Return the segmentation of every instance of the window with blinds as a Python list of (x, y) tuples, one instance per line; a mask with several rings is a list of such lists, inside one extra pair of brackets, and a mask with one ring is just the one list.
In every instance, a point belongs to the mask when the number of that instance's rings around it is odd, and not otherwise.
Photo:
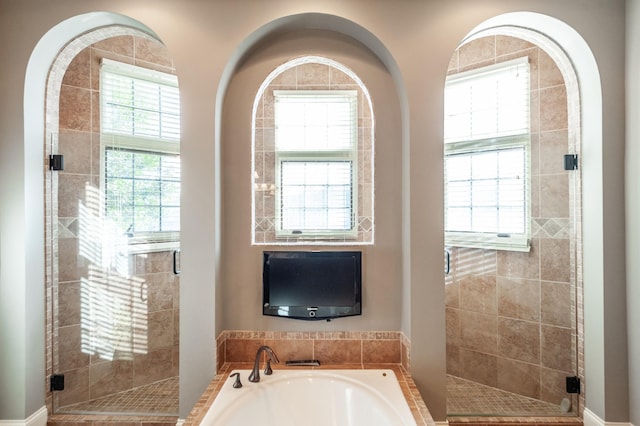
[(275, 146), (276, 164), (276, 235), (281, 236), (348, 236), (357, 234), (355, 215), (357, 156), (357, 91), (298, 91), (274, 91)]
[(101, 136), (103, 148), (103, 177), (106, 218), (128, 237), (131, 243), (177, 241), (179, 236), (180, 207), (180, 110), (177, 78), (173, 75), (104, 59), (101, 68)]
[(529, 65), (526, 57), (451, 76), (447, 80), (445, 91), (445, 239), (447, 245), (525, 251), (529, 250), (530, 209), (529, 204), (530, 181), (529, 170), (530, 135), (530, 112)]

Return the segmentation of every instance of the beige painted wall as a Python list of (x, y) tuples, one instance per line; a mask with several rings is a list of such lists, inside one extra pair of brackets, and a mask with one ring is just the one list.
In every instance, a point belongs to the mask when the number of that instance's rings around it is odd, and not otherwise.
[[(640, 19), (640, 2), (636, 0), (627, 1), (627, 81), (626, 111), (627, 149), (626, 164), (627, 189), (626, 193), (627, 205), (627, 227), (628, 235), (638, 236), (639, 232), (640, 202), (637, 183), (640, 178), (639, 170), (636, 165), (640, 157), (640, 127), (638, 123), (638, 117), (640, 113), (640, 86), (637, 76), (640, 71), (640, 27), (632, 25)], [(640, 331), (637, 326), (640, 322), (640, 313), (635, 304), (640, 298), (640, 263), (636, 261), (640, 255), (640, 238), (627, 238), (627, 320), (629, 331), (629, 377), (630, 423), (636, 425), (640, 423), (640, 367), (637, 360), (640, 359)]]
[[(338, 330), (400, 330), (401, 294), (402, 281), (401, 268), (401, 147), (400, 116), (398, 98), (389, 74), (379, 60), (361, 45), (345, 37), (326, 32), (308, 31), (278, 36), (265, 41), (239, 68), (229, 88), (225, 102), (225, 114), (222, 138), (227, 141), (222, 147), (221, 167), (222, 171), (222, 236), (221, 273), (223, 322), (216, 325), (218, 330), (305, 330), (315, 331)], [(331, 321), (304, 321), (266, 317), (262, 316), (262, 251), (273, 249), (287, 250), (285, 246), (251, 246), (251, 143), (252, 139), (251, 116), (254, 102), (260, 85), (275, 68), (291, 59), (310, 54), (322, 56), (338, 61), (356, 73), (370, 91), (376, 124), (376, 155), (375, 160), (376, 236), (374, 245), (351, 246), (347, 249), (363, 250), (363, 315)], [(303, 246), (303, 250), (344, 249), (345, 246), (319, 246)]]
[[(165, 43), (174, 59), (180, 83), (183, 117), (183, 193), (181, 327), (181, 417), (185, 417), (213, 374), (215, 362), (214, 333), (229, 320), (224, 306), (252, 294), (229, 294), (220, 261), (242, 247), (226, 248), (228, 211), (220, 201), (230, 202), (225, 191), (225, 166), (218, 155), (237, 140), (227, 140), (237, 122), (249, 123), (244, 104), (254, 90), (242, 87), (235, 94), (246, 100), (223, 102), (228, 82), (242, 56), (271, 29), (320, 28), (346, 33), (371, 47), (390, 71), (399, 95), (401, 134), (391, 132), (380, 140), (395, 138), (402, 149), (402, 169), (391, 173), (389, 192), (398, 187), (397, 174), (402, 176), (402, 209), (395, 214), (402, 218), (402, 275), (395, 270), (390, 276), (403, 278), (385, 320), (372, 316), (354, 319), (353, 328), (400, 327), (412, 341), (412, 373), (436, 420), (445, 420), (445, 333), (442, 264), (442, 157), (443, 86), (450, 55), (463, 37), (484, 20), (503, 13), (523, 10), (542, 13), (567, 23), (585, 39), (566, 47), (576, 52), (588, 45), (598, 64), (602, 89), (602, 135), (590, 135), (595, 144), (584, 151), (586, 184), (590, 184), (585, 221), (586, 286), (594, 285), (584, 303), (592, 310), (586, 336), (587, 381), (591, 380), (587, 406), (606, 421), (628, 421), (628, 406), (627, 378), (624, 255), (624, 59), (624, 1), (580, 0), (442, 0), (420, 1), (308, 0), (246, 1), (90, 0), (63, 3), (44, 0), (0, 1), (0, 29), (3, 72), (0, 81), (0, 144), (4, 156), (0, 160), (0, 307), (0, 373), (7, 384), (0, 386), (0, 419), (24, 419), (44, 405), (43, 324), (42, 158), (41, 107), (47, 63), (63, 43), (93, 23), (126, 22), (141, 26), (123, 16), (89, 15), (68, 25), (54, 26), (78, 14), (105, 10), (128, 16), (154, 30)], [(383, 285), (378, 283), (366, 304), (383, 301)], [(241, 317), (242, 324), (258, 328), (258, 317)], [(395, 235), (386, 242), (385, 250), (397, 250)], [(382, 254), (377, 247), (367, 251), (367, 261)], [(396, 218), (382, 229), (397, 233)], [(387, 129), (393, 129), (396, 116), (390, 115)], [(590, 88), (598, 100), (597, 78)], [(364, 74), (375, 72), (375, 67), (365, 67)], [(328, 15), (292, 16), (312, 12)], [(589, 55), (582, 62), (594, 66)], [(34, 48), (39, 54), (28, 63)], [(391, 99), (394, 95), (386, 93), (377, 96)], [(254, 70), (242, 68), (249, 78)], [(538, 20), (522, 20), (530, 26)]]

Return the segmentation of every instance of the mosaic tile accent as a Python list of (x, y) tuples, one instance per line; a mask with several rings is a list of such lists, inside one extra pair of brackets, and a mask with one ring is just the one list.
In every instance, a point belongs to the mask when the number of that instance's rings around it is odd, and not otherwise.
[(58, 223), (58, 238), (78, 238), (78, 218), (59, 218)]
[(478, 417), (454, 417), (448, 419), (448, 426), (531, 426), (583, 426), (582, 419), (578, 418), (560, 417), (505, 417), (482, 416)]
[(569, 218), (534, 218), (532, 221), (532, 238), (556, 238), (565, 239), (570, 238), (571, 232), (570, 226), (571, 226)]
[(58, 411), (60, 414), (65, 413), (120, 413), (129, 414), (133, 413), (140, 414), (142, 413), (172, 415), (177, 415), (179, 407), (179, 380), (177, 376), (171, 378), (135, 388), (126, 391), (87, 401), (62, 407)]
[(74, 415), (62, 414), (58, 415), (49, 416), (47, 420), (47, 426), (173, 426), (177, 424), (178, 416), (152, 416), (114, 415)]
[(359, 220), (359, 230), (363, 232), (366, 232), (373, 231), (373, 222), (372, 218), (368, 217), (360, 217)]

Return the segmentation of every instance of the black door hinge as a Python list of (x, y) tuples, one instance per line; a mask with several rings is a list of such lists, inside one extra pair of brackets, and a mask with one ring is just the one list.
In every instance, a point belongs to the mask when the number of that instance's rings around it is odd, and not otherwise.
[(574, 376), (572, 377), (566, 377), (566, 392), (572, 394), (580, 394), (580, 380), (578, 377)]
[(564, 170), (577, 170), (578, 168), (578, 155), (576, 154), (565, 154), (564, 157)]
[(64, 170), (64, 156), (59, 154), (49, 155), (49, 169), (55, 171), (60, 171)]
[(62, 374), (52, 374), (50, 378), (50, 391), (60, 391), (64, 390), (64, 375)]

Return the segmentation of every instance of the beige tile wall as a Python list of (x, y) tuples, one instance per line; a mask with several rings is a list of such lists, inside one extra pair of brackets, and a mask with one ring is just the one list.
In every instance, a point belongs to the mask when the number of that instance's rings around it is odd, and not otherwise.
[(451, 58), (449, 74), (525, 56), (529, 58), (531, 74), (531, 95), (532, 247), (530, 253), (486, 250), (451, 247), (451, 274), (446, 277), (447, 371), (451, 374), (516, 393), (558, 404), (565, 396), (565, 376), (576, 375), (577, 369), (576, 279), (575, 234), (572, 230), (572, 188), (578, 172), (563, 171), (563, 155), (570, 152), (567, 112), (567, 94), (562, 74), (545, 51), (526, 41), (506, 36), (491, 36), (475, 40), (460, 47)]
[(394, 331), (380, 331), (302, 332), (254, 331), (238, 331), (228, 330), (222, 332), (216, 340), (217, 344), (217, 370), (220, 371), (225, 363), (253, 362), (258, 348), (263, 345), (268, 345), (275, 351), (281, 362), (289, 360), (316, 359), (322, 364), (348, 364), (352, 365), (373, 364), (401, 364), (406, 370), (410, 372), (410, 342), (403, 333)]
[[(144, 330), (138, 330), (138, 336), (144, 336), (144, 349), (127, 354), (114, 353), (114, 361), (108, 361), (83, 347), (82, 333), (88, 322), (82, 318), (86, 307), (86, 284), (89, 271), (99, 270), (104, 277), (113, 276), (113, 272), (90, 263), (82, 253), (80, 209), (84, 208), (99, 217), (100, 145), (99, 71), (101, 58), (106, 58), (172, 73), (174, 68), (164, 46), (148, 38), (122, 34), (122, 29), (103, 29), (73, 42), (84, 46), (66, 50), (60, 55), (73, 54), (66, 63), (53, 69), (48, 88), (48, 133), (57, 135), (46, 141), (46, 153), (64, 154), (65, 170), (54, 173), (45, 172), (46, 197), (47, 303), (47, 379), (53, 373), (65, 375), (65, 391), (51, 393), (47, 383), (47, 405), (50, 412), (56, 407), (84, 401), (178, 375), (179, 311), (179, 277), (172, 275), (172, 252), (161, 252), (129, 255), (127, 281), (132, 282), (131, 303), (142, 306)], [(115, 281), (108, 278), (99, 284), (108, 291), (120, 291), (115, 283), (120, 277)], [(58, 116), (51, 110), (58, 108)]]

